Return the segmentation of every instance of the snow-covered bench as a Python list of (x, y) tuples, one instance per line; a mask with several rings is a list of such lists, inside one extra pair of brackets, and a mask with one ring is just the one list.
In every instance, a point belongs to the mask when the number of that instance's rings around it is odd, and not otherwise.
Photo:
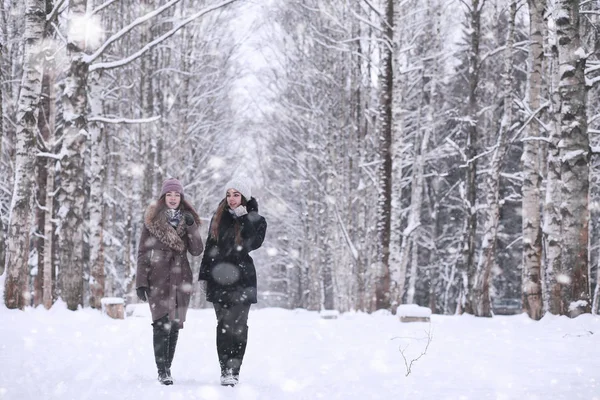
[(324, 309), (320, 311), (320, 318), (325, 319), (337, 319), (339, 315), (339, 311), (337, 310), (326, 310)]
[(396, 313), (399, 317), (401, 322), (430, 322), (430, 317), (432, 313), (430, 308), (426, 307), (422, 307), (415, 304), (405, 304), (399, 306)]
[(117, 319), (124, 319), (124, 299), (120, 298), (112, 297), (101, 298), (102, 309), (102, 313), (107, 315), (112, 318)]

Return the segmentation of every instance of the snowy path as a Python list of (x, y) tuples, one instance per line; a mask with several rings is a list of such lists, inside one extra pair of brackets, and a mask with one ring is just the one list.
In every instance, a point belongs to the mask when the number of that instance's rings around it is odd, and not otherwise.
[(374, 399), (541, 400), (600, 400), (600, 318), (588, 314), (576, 319), (549, 317), (534, 323), (524, 316), (500, 317), (480, 319), (469, 316), (432, 316), (433, 339), (425, 356), (415, 363), (408, 378), (399, 347), (410, 343), (407, 352), (417, 355), (424, 347), (428, 323), (401, 324), (395, 317), (381, 313), (373, 315), (348, 313), (335, 320), (320, 319), (317, 313), (300, 310), (252, 309), (250, 316), (249, 344), (241, 375), (241, 383), (235, 388), (219, 387), (214, 335), (215, 324), (212, 310), (191, 310), (180, 340), (173, 367), (174, 385), (167, 388), (156, 383), (148, 314), (116, 321), (90, 310), (72, 312), (57, 307), (50, 311), (29, 309), (25, 312), (0, 309), (0, 399), (21, 400), (75, 399), (79, 400), (226, 399), (259, 400), (315, 399), (366, 400)]

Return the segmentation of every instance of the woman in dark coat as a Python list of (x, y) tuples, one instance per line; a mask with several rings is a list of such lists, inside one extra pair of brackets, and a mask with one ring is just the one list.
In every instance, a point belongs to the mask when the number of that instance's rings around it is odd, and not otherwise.
[(247, 321), (251, 304), (257, 303), (257, 283), (255, 266), (249, 252), (258, 249), (263, 243), (267, 226), (266, 220), (258, 212), (258, 203), (251, 196), (250, 186), (244, 180), (232, 180), (225, 187), (226, 197), (220, 203), (211, 220), (205, 251), (201, 265), (199, 279), (207, 281), (206, 295), (208, 301), (213, 303), (217, 319), (216, 337), (218, 358), (221, 370), (221, 385), (232, 386), (238, 383), (240, 369), (246, 349), (248, 330)]
[(179, 331), (183, 327), (190, 300), (193, 280), (192, 273), (187, 256), (188, 251), (195, 256), (199, 256), (203, 250), (203, 243), (199, 229), (200, 219), (193, 207), (184, 198), (183, 187), (177, 179), (164, 180), (159, 200), (150, 204), (146, 210), (138, 251), (136, 282), (137, 295), (143, 301), (149, 302), (153, 323), (153, 336), (155, 359), (158, 370), (158, 379), (162, 384), (169, 385), (173, 383), (170, 370), (177, 342)]

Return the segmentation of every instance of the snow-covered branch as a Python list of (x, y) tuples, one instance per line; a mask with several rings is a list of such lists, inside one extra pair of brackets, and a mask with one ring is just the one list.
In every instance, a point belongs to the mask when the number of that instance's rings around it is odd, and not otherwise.
[(57, 1), (50, 13), (47, 14), (46, 19), (47, 22), (53, 22), (56, 17), (60, 14), (61, 10), (61, 8), (65, 2), (65, 0), (60, 0), (58, 1)]
[(355, 261), (359, 261), (359, 254), (350, 237), (346, 229), (339, 213), (336, 205), (334, 205), (334, 210), (339, 224), (347, 244)]
[(198, 18), (206, 14), (233, 3), (238, 0), (228, 0), (213, 6), (208, 7), (196, 13), (179, 23), (174, 28), (147, 44), (141, 49), (127, 57), (123, 59), (112, 62), (100, 63), (90, 65), (89, 71), (92, 71), (102, 69), (106, 70), (120, 67), (129, 63), (144, 55), (146, 53), (176, 33), (188, 24)]
[(148, 123), (153, 122), (159, 120), (162, 116), (156, 116), (145, 118), (136, 119), (122, 118), (110, 118), (98, 116), (94, 117), (90, 117), (87, 122), (96, 122), (109, 123), (120, 124), (118, 123), (135, 124)]
[(118, 1), (120, 0), (109, 0), (92, 10), (91, 15), (97, 14), (105, 8)]
[(91, 63), (103, 54), (106, 49), (112, 44), (120, 39), (136, 27), (144, 23), (154, 17), (160, 14), (180, 1), (181, 0), (172, 0), (167, 3), (153, 11), (141, 17), (137, 18), (132, 22), (128, 25), (124, 27), (109, 38), (92, 54), (83, 57), (83, 61), (89, 64)]

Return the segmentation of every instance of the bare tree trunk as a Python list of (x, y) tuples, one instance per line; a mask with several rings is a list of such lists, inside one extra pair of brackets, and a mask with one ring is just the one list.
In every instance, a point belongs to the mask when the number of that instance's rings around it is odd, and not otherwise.
[[(0, 173), (4, 174), (4, 169), (1, 162), (3, 152), (4, 130), (4, 106), (3, 85), (0, 85)], [(2, 211), (0, 209), (0, 276), (4, 274), (6, 257), (5, 252), (5, 242), (6, 240), (5, 229), (3, 221)], [(4, 56), (4, 32), (0, 32), (0, 82), (4, 82), (4, 76), (2, 67)], [(4, 24), (5, 20), (3, 11), (0, 11), (1, 18), (0, 21)]]
[(559, 81), (558, 62), (558, 52), (555, 30), (548, 30), (548, 44), (553, 43), (549, 48), (548, 76), (551, 82), (549, 90), (551, 101), (551, 110), (550, 115), (552, 122), (550, 133), (548, 140), (547, 163), (546, 192), (544, 201), (543, 218), (543, 257), (544, 266), (542, 286), (543, 290), (543, 303), (546, 304), (545, 310), (553, 314), (561, 314), (560, 286), (557, 277), (561, 267), (561, 222), (560, 207), (562, 196), (560, 188), (560, 157), (559, 152), (560, 130), (560, 96), (558, 92)]
[[(36, 209), (37, 231), (36, 244), (38, 256), (38, 269), (34, 282), (34, 305), (44, 304), (47, 309), (51, 307), (53, 282), (52, 277), (52, 240), (53, 236), (52, 223), (54, 176), (54, 170), (55, 158), (37, 157), (36, 162), (36, 169), (37, 191), (36, 198), (39, 205)], [(46, 58), (43, 82), (43, 93), (41, 99), (40, 112), (44, 115), (40, 115), (38, 124), (45, 151), (54, 152), (54, 137), (56, 126), (56, 64), (52, 55), (54, 48), (46, 49)]]
[(402, 46), (402, 31), (400, 22), (401, 14), (401, 4), (393, 5), (392, 17), (392, 25), (398, 28), (393, 30), (393, 36), (390, 42), (392, 63), (391, 68), (388, 72), (392, 74), (391, 101), (390, 133), (391, 159), (391, 197), (395, 198), (389, 209), (390, 215), (389, 230), (389, 249), (390, 299), (390, 304), (393, 314), (402, 302), (406, 277), (406, 272), (410, 247), (410, 238), (403, 235), (402, 228), (403, 217), (402, 212), (402, 173), (404, 157), (403, 153), (404, 143), (402, 95), (403, 89), (401, 76), (399, 72), (404, 66), (400, 50)]
[(35, 140), (38, 121), (39, 107), (38, 103), (42, 88), (43, 68), (43, 46), (41, 46), (45, 29), (45, 0), (27, 0), (25, 18), (25, 55), (24, 70), (21, 89), (18, 100), (17, 117), (17, 135), (15, 169), (15, 179), (8, 230), (8, 238), (6, 256), (5, 305), (9, 308), (23, 308), (30, 305), (29, 272), (28, 268), (30, 233), (32, 214), (32, 192), (36, 149)]
[[(90, 299), (89, 303), (91, 308), (102, 309), (101, 300), (105, 295), (105, 281), (106, 277), (104, 261), (104, 247), (103, 243), (104, 221), (104, 201), (106, 166), (107, 158), (105, 152), (106, 147), (104, 141), (104, 128), (100, 122), (92, 121), (89, 125), (91, 151), (90, 174), (89, 227), (90, 259), (90, 279), (89, 283), (90, 293)], [(103, 114), (103, 106), (100, 97), (102, 89), (99, 82), (101, 71), (91, 74), (90, 81), (90, 106), (92, 119)]]
[(489, 171), (486, 177), (486, 202), (484, 231), (479, 258), (474, 274), (472, 290), (470, 294), (474, 316), (491, 317), (490, 296), (491, 272), (495, 262), (496, 247), (500, 214), (500, 176), (507, 149), (507, 136), (509, 135), (512, 121), (513, 52), (515, 29), (515, 19), (517, 8), (516, 0), (512, 0), (509, 8), (508, 33), (504, 61), (503, 104), (503, 114), (500, 124), (495, 150), (492, 155)]
[[(68, 48), (70, 56), (70, 64), (66, 79), (62, 98), (63, 110), (64, 131), (63, 152), (65, 156), (61, 163), (61, 190), (58, 196), (59, 209), (56, 214), (60, 220), (59, 233), (59, 269), (61, 280), (61, 286), (60, 295), (70, 310), (76, 310), (79, 305), (83, 305), (83, 261), (84, 204), (85, 199), (84, 186), (84, 155), (88, 133), (86, 116), (87, 112), (87, 94), (88, 64), (83, 61), (83, 43), (76, 43), (74, 38), (68, 37)], [(70, 19), (86, 14), (86, 0), (71, 0), (69, 7)]]
[(557, 279), (560, 286), (561, 309), (560, 314), (574, 317), (582, 313), (589, 313), (591, 309), (589, 287), (588, 265), (589, 183), (589, 140), (587, 128), (587, 91), (585, 79), (585, 68), (586, 60), (582, 50), (579, 29), (579, 0), (559, 0), (556, 5), (555, 21), (557, 29), (560, 83), (559, 88), (561, 103), (561, 143), (559, 148), (562, 200), (560, 204), (561, 220), (561, 267)]
[(53, 257), (54, 237), (53, 217), (54, 203), (55, 160), (47, 160), (46, 188), (45, 211), (46, 213), (44, 221), (44, 244), (43, 285), (42, 303), (46, 309), (50, 309), (53, 303), (54, 296), (53, 295), (54, 280), (55, 274), (53, 273), (54, 269)]
[(477, 230), (477, 161), (476, 157), (478, 148), (478, 131), (477, 127), (479, 107), (477, 100), (477, 89), (479, 85), (480, 55), (481, 10), (486, 0), (471, 0), (469, 8), (470, 48), (468, 53), (469, 67), (469, 73), (468, 82), (469, 86), (468, 103), (468, 119), (466, 149), (465, 150), (466, 160), (464, 188), (464, 207), (466, 218), (466, 224), (462, 258), (463, 270), (462, 274), (463, 283), (464, 292), (461, 300), (463, 304), (458, 305), (459, 310), (474, 314), (474, 306), (471, 302), (471, 293), (474, 283), (476, 265), (475, 264), (475, 241)]
[(380, 140), (380, 159), (382, 163), (379, 172), (379, 178), (378, 223), (378, 230), (380, 254), (380, 268), (375, 286), (375, 309), (390, 309), (390, 267), (389, 263), (390, 249), (390, 244), (392, 189), (392, 155), (391, 148), (393, 141), (393, 120), (392, 109), (394, 90), (393, 55), (393, 30), (394, 0), (387, 0), (386, 15), (386, 22), (384, 26), (385, 38), (383, 47), (384, 57), (382, 77), (382, 104), (380, 114), (381, 123)]
[[(522, 188), (522, 214), (523, 250), (522, 304), (531, 319), (538, 320), (543, 316), (543, 309), (541, 277), (542, 242), (540, 201), (541, 197), (540, 191), (542, 178), (541, 174), (539, 137), (541, 128), (536, 118), (528, 124), (527, 139), (524, 144), (522, 159), (523, 174), (524, 178)], [(546, 9), (546, 0), (529, 0), (530, 31), (530, 39), (529, 64), (530, 68), (528, 81), (529, 105), (531, 112), (536, 112), (541, 104), (544, 64), (544, 16)]]
[(600, 267), (596, 267), (596, 284), (594, 292), (593, 297), (592, 307), (591, 310), (594, 315), (598, 315), (600, 311)]

